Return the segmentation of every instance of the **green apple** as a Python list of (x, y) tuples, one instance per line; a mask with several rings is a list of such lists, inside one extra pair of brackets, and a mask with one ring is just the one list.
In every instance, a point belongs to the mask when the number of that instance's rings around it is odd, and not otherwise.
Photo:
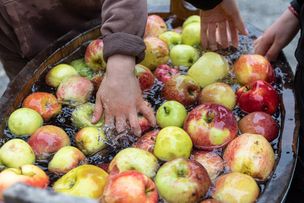
[(55, 192), (63, 193), (69, 195), (80, 197), (99, 199), (102, 196), (108, 175), (105, 171), (98, 167), (93, 165), (83, 165), (73, 169), (67, 173), (59, 179), (54, 183), (53, 188)]
[(84, 155), (80, 150), (75, 147), (71, 146), (65, 146), (55, 153), (54, 157), (51, 160), (48, 165), (48, 170), (54, 173), (59, 174), (64, 174), (81, 164), (85, 159), (85, 157)]
[(163, 33), (158, 37), (165, 42), (166, 42), (170, 49), (174, 46), (180, 44), (181, 44), (182, 39), (180, 34), (172, 31), (168, 31)]
[(189, 158), (191, 153), (193, 144), (192, 143), (191, 139), (187, 133), (182, 129), (178, 127), (171, 126), (162, 129), (157, 136), (154, 151), (154, 155), (161, 160), (165, 161), (169, 161), (178, 158)]
[(187, 115), (187, 112), (184, 106), (180, 103), (176, 101), (168, 101), (163, 104), (160, 107), (157, 111), (156, 116), (157, 121), (158, 125), (162, 128), (170, 126), (182, 127), (183, 125), (183, 123)]
[(0, 152), (0, 159), (5, 166), (7, 167), (14, 168), (18, 168), (24, 165), (30, 164), (34, 164), (35, 162), (35, 156), (34, 152), (28, 143), (20, 139), (12, 139), (7, 142), (1, 147)]
[(198, 15), (193, 15), (189, 17), (184, 21), (183, 25), (183, 29), (184, 28), (188, 25), (192, 23), (200, 23), (201, 21), (201, 17)]
[(199, 58), (193, 66), (189, 69), (188, 74), (190, 76), (198, 83), (199, 83), (202, 88), (217, 81), (222, 79), (226, 76), (227, 76), (229, 69), (229, 65), (226, 59), (222, 56), (214, 52), (206, 52), (203, 56)]
[(85, 61), (84, 58), (80, 58), (80, 59), (73, 60), (70, 64), (79, 74), (80, 76), (88, 78), (90, 80), (92, 79), (94, 75), (94, 71), (88, 67), (88, 66)]
[(120, 173), (129, 170), (135, 170), (142, 173), (151, 178), (153, 178), (156, 174), (156, 172), (159, 167), (158, 161), (156, 157), (151, 153), (147, 151), (137, 148), (126, 148), (118, 153), (111, 162), (109, 168), (109, 170), (111, 174)]
[(191, 23), (184, 27), (182, 33), (182, 43), (187, 45), (194, 46), (199, 46), (201, 42), (201, 26), (199, 22), (195, 23)]
[(105, 144), (106, 138), (104, 132), (102, 128), (90, 127), (85, 127), (78, 132), (75, 137), (76, 144), (81, 151), (86, 155), (90, 155), (94, 154), (103, 149), (106, 147), (106, 142)]
[(159, 169), (155, 178), (155, 182), (160, 195), (162, 197), (169, 203), (195, 203), (199, 202), (200, 198), (204, 196), (207, 192), (211, 184), (211, 182), (207, 172), (204, 167), (197, 162), (188, 160), (186, 159), (180, 158), (168, 162), (161, 166), (161, 168)]
[(27, 108), (21, 108), (16, 110), (10, 115), (10, 116), (8, 120), (8, 127), (11, 132), (15, 135), (18, 136), (26, 136), (30, 135), (36, 131), (37, 129), (43, 125), (43, 119), (39, 113), (31, 109)]
[(65, 64), (59, 64), (51, 69), (46, 76), (46, 82), (49, 86), (56, 87), (54, 88), (58, 87), (63, 80), (69, 78), (69, 77), (78, 75), (78, 73), (71, 65)]
[(232, 88), (228, 84), (217, 82), (218, 83), (213, 83), (209, 85), (206, 86), (202, 91), (199, 97), (199, 100), (201, 104), (208, 103), (213, 103), (222, 105), (226, 107), (232, 111), (236, 103), (236, 96)]
[(173, 65), (178, 66), (182, 66), (189, 67), (193, 65), (199, 58), (199, 54), (198, 50), (193, 47), (189, 45), (177, 45), (173, 47), (170, 52), (170, 57), (173, 64)]
[(95, 124), (91, 123), (94, 110), (94, 104), (92, 103), (86, 103), (76, 107), (76, 108), (73, 112), (71, 118), (71, 120), (74, 126), (80, 129), (86, 127), (102, 127), (104, 123), (104, 121), (103, 117)]

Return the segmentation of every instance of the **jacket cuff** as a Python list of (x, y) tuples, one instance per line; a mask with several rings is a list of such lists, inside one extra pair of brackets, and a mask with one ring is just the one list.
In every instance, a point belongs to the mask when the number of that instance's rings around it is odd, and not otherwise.
[(135, 35), (130, 34), (126, 33), (118, 32), (119, 33), (115, 33), (107, 35), (103, 37), (104, 45), (104, 51), (103, 56), (106, 62), (110, 56), (117, 54), (126, 55), (135, 57), (136, 61), (136, 63), (139, 63), (144, 59), (145, 55), (145, 49), (146, 47), (144, 42), (143, 39)]
[(300, 3), (296, 0), (293, 0), (290, 5), (291, 5), (292, 8), (299, 14), (301, 10), (301, 6), (303, 5), (299, 4)]
[(202, 1), (198, 0), (185, 0), (197, 8), (199, 8), (203, 10), (208, 10), (212, 9), (222, 2), (224, 0), (200, 0)]

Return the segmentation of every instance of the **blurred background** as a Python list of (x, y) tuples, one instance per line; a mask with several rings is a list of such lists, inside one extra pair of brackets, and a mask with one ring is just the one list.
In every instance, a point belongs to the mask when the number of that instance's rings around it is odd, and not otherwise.
[[(237, 0), (240, 8), (241, 13), (245, 21), (252, 24), (261, 30), (265, 30), (269, 26), (270, 26), (275, 19), (288, 7), (290, 1), (282, 0), (257, 0), (253, 1), (243, 0)], [(289, 46), (284, 49), (284, 51), (294, 71), (296, 66), (296, 62), (294, 57), (294, 53), (296, 46), (298, 37), (291, 42)], [(3, 69), (1, 62), (0, 63), (0, 96), (3, 94), (9, 81)], [(160, 5), (165, 7), (169, 5), (169, 0), (148, 0), (149, 10), (153, 10), (154, 7)]]

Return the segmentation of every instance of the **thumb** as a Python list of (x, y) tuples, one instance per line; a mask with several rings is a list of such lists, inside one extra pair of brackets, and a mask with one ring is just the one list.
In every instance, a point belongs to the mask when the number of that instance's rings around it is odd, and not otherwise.
[(96, 99), (95, 108), (94, 106), (94, 111), (92, 119), (92, 123), (94, 124), (98, 122), (99, 121), (101, 117), (103, 112), (103, 108), (101, 100), (99, 96), (97, 96)]
[(282, 49), (278, 44), (279, 43), (274, 42), (268, 51), (265, 56), (269, 61), (273, 61), (276, 60)]

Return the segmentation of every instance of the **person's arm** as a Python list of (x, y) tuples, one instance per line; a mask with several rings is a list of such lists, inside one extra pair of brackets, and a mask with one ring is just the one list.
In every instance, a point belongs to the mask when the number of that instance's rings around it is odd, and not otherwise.
[(298, 32), (300, 27), (300, 23), (298, 18), (301, 6), (297, 1), (293, 1), (291, 5), (267, 30), (255, 41), (254, 48), (256, 54), (264, 55), (268, 60), (272, 61), (276, 59), (281, 51), (294, 37)]
[(102, 6), (102, 26), (101, 31), (104, 42), (104, 57), (107, 62), (107, 70), (96, 96), (96, 104), (93, 118), (93, 122), (97, 122), (104, 112), (106, 125), (111, 126), (116, 126), (118, 132), (125, 130), (129, 124), (132, 130), (136, 135), (140, 135), (140, 127), (138, 122), (137, 113), (140, 112), (150, 121), (151, 125), (155, 125), (155, 118), (153, 110), (147, 104), (143, 99), (138, 81), (135, 76), (134, 71), (135, 64), (141, 61), (144, 57), (145, 46), (142, 38), (144, 34), (147, 15), (147, 4), (146, 0), (101, 0)]

